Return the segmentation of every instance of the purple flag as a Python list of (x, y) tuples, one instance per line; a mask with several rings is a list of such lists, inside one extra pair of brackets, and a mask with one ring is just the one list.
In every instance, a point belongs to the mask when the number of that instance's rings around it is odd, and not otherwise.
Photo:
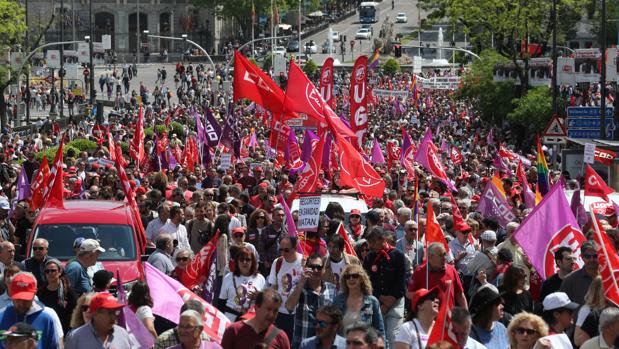
[(449, 147), (445, 139), (441, 137), (440, 148), (441, 151), (448, 154), (449, 152)]
[[(298, 237), (297, 233), (297, 229), (292, 214), (288, 205), (282, 195), (279, 196), (279, 201), (281, 205), (284, 210), (286, 219), (286, 227), (288, 231), (288, 235), (292, 237), (297, 238)], [(303, 254), (302, 244), (298, 243), (297, 246), (297, 252)]]
[(552, 187), (542, 200), (525, 219), (513, 235), (543, 280), (555, 274), (554, 252), (561, 246), (571, 247), (577, 258), (579, 269), (583, 264), (580, 255), (580, 246), (585, 239), (569, 206), (563, 188), (563, 180)]
[(240, 158), (240, 127), (238, 118), (234, 114), (234, 112), (230, 112), (228, 116), (225, 124), (221, 134), (220, 143), (230, 149), (234, 149), (234, 154), (237, 159)]
[(319, 137), (310, 130), (306, 128), (305, 132), (304, 139), (302, 146), (301, 156), (301, 160), (305, 163), (311, 158), (312, 148), (313, 143), (318, 141)]
[(493, 128), (492, 130), (491, 128), (487, 136), (487, 144), (494, 144), (493, 132)]
[(444, 167), (437, 153), (437, 149), (432, 140), (432, 134), (429, 127), (423, 140), (419, 146), (415, 155), (414, 160), (424, 167), (431, 175), (444, 183), (451, 191), (457, 192), (457, 189), (445, 172)]
[(207, 302), (212, 304), (213, 302), (219, 294), (219, 288), (217, 284), (217, 253), (216, 248), (213, 253), (212, 258), (211, 264), (209, 268), (209, 274), (204, 284), (204, 290), (203, 299)]
[(31, 187), (25, 172), (24, 165), (22, 164), (19, 176), (17, 182), (17, 200), (19, 201), (29, 199), (31, 196)]
[(171, 150), (169, 146), (168, 146), (166, 150), (166, 155), (168, 168), (171, 172), (172, 171), (176, 168), (177, 164), (177, 163), (176, 159)]
[(218, 144), (221, 136), (221, 128), (215, 119), (210, 109), (205, 107), (205, 116), (206, 116), (205, 120), (204, 129), (205, 135), (208, 141), (208, 145), (215, 148)]
[(201, 121), (201, 117), (198, 113), (194, 111), (194, 115), (196, 124), (196, 129), (198, 141), (202, 143), (206, 143), (208, 142), (208, 138), (206, 134), (205, 130)]
[(378, 142), (375, 138), (373, 144), (372, 153), (371, 155), (373, 164), (384, 164), (385, 160), (382, 151)]
[(498, 152), (493, 161), (493, 165), (499, 170), (505, 172), (507, 175), (512, 176), (512, 172), (510, 168), (498, 154)]
[[(118, 325), (126, 329), (133, 338), (139, 343), (141, 348), (151, 348), (155, 343), (155, 339), (138, 318), (134, 312), (126, 305), (122, 310), (118, 317)], [(118, 299), (120, 303), (127, 304), (127, 298), (120, 275), (118, 268), (116, 273), (117, 281)]]
[(349, 120), (345, 117), (345, 114), (340, 114), (339, 116), (340, 118), (346, 126), (350, 129), (351, 127)]
[(330, 159), (331, 148), (333, 139), (331, 133), (328, 133), (326, 137), (325, 144), (323, 149), (322, 160), (322, 168), (325, 172), (329, 171)]
[[(579, 225), (582, 226), (588, 222), (588, 218), (584, 206), (582, 205), (580, 191), (581, 190), (577, 189), (573, 191), (571, 200), (570, 207)], [(617, 208), (615, 203), (613, 201), (613, 205)]]
[(248, 146), (251, 147), (255, 147), (253, 148), (259, 147), (259, 145), (257, 139), (256, 134), (254, 129), (252, 129), (250, 135), (249, 143)]
[(505, 227), (510, 222), (514, 221), (516, 217), (512, 212), (512, 207), (507, 202), (500, 190), (496, 187), (492, 181), (488, 181), (477, 209), (484, 217), (496, 219), (500, 226)]

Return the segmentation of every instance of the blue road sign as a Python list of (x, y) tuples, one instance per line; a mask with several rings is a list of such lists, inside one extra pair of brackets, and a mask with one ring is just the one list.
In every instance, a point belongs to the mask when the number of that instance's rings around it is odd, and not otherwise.
[[(601, 123), (600, 116), (600, 107), (567, 107), (567, 122), (568, 138), (580, 138), (589, 139), (600, 138), (600, 127)], [(608, 137), (613, 135), (615, 127), (613, 120), (614, 112), (614, 108), (608, 107), (605, 112), (606, 116), (605, 120)]]

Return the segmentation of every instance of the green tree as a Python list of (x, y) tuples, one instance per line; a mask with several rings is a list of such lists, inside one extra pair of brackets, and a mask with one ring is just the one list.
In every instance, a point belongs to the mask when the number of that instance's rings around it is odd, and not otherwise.
[(311, 59), (307, 61), (303, 68), (303, 72), (309, 77), (310, 77), (316, 72), (318, 67), (316, 63), (312, 60)]
[(513, 104), (515, 105), (515, 109), (507, 115), (509, 121), (517, 123), (525, 127), (530, 131), (534, 133), (538, 133), (542, 132), (552, 114), (552, 102), (551, 91), (546, 85), (529, 90), (526, 96), (513, 100)]
[[(487, 48), (493, 47), (498, 53), (507, 58), (516, 65), (516, 69), (520, 82), (520, 95), (525, 94), (528, 86), (529, 58), (528, 42), (543, 44), (550, 42), (553, 25), (551, 19), (552, 1), (544, 0), (420, 0), (420, 8), (430, 12), (428, 18), (431, 23), (443, 22), (447, 19), (468, 35), (475, 50), (479, 52)], [(573, 33), (576, 23), (580, 18), (583, 6), (582, 2), (575, 0), (557, 0), (558, 28), (557, 32), (558, 42), (565, 43), (567, 35)], [(520, 47), (523, 42), (525, 47)]]
[(400, 70), (400, 66), (397, 60), (393, 58), (390, 58), (383, 64), (382, 68), (385, 73), (388, 74), (392, 75), (396, 73)]
[[(31, 37), (29, 42), (25, 41), (27, 31), (33, 32), (33, 29), (27, 27), (25, 19), (25, 9), (23, 5), (17, 1), (7, 0), (0, 0), (0, 41), (0, 52), (16, 52), (16, 49), (24, 49), (27, 53), (39, 46), (44, 34), (54, 21), (55, 17), (53, 11), (46, 26), (41, 29)], [(8, 86), (17, 82), (24, 71), (30, 68), (25, 64), (21, 70), (14, 69), (7, 65), (0, 65), (0, 125), (3, 129), (7, 124), (7, 118), (6, 111), (7, 107), (4, 92)]]

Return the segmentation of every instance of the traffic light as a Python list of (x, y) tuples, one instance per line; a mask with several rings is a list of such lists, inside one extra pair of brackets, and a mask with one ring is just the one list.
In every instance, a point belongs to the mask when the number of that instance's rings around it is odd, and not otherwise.
[(402, 48), (400, 44), (395, 44), (394, 47), (394, 54), (396, 58), (398, 58), (402, 56)]

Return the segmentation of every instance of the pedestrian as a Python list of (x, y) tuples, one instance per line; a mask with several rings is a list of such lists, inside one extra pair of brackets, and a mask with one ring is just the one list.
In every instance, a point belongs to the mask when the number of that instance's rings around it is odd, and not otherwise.
[(342, 313), (337, 307), (330, 305), (323, 306), (316, 311), (315, 336), (304, 339), (300, 347), (302, 349), (314, 349), (321, 348), (342, 349), (346, 349), (346, 339), (337, 333), (340, 332), (342, 324)]
[(376, 348), (379, 342), (381, 337), (377, 333), (371, 326), (366, 323), (360, 322), (352, 325), (347, 328), (345, 333), (346, 337), (347, 348), (372, 349)]
[(600, 335), (590, 339), (581, 346), (581, 349), (594, 349), (611, 348), (609, 347), (614, 346), (619, 336), (619, 326), (616, 325), (619, 323), (619, 309), (615, 307), (611, 307), (604, 309), (600, 315)]
[(325, 263), (324, 269), (323, 280), (335, 285), (337, 290), (339, 291), (340, 287), (342, 273), (346, 266), (353, 264), (361, 265), (361, 263), (357, 257), (353, 255), (344, 252), (345, 241), (340, 235), (332, 235), (327, 242), (328, 251), (329, 253)]
[(46, 276), (46, 280), (42, 283), (37, 292), (38, 299), (46, 306), (54, 310), (58, 316), (62, 325), (63, 332), (68, 333), (70, 329), (71, 314), (72, 314), (77, 302), (77, 297), (71, 288), (70, 283), (59, 260), (55, 259), (50, 259), (45, 263), (44, 272)]
[(471, 332), (471, 337), (479, 342), (489, 348), (505, 348), (509, 347), (506, 327), (499, 321), (503, 316), (503, 307), (501, 297), (497, 289), (493, 285), (487, 284), (480, 288), (471, 299), (470, 309), (473, 320), (473, 326)]
[(100, 245), (98, 241), (93, 239), (85, 239), (79, 244), (79, 248), (76, 260), (71, 261), (65, 268), (65, 273), (69, 279), (72, 290), (79, 296), (85, 293), (92, 291), (92, 282), (90, 277), (88, 274), (88, 268), (96, 265), (98, 257), (105, 251)]
[[(154, 349), (164, 349), (175, 346), (180, 343), (179, 339), (180, 339), (178, 330), (177, 326), (167, 330), (159, 335), (155, 343)], [(201, 316), (203, 316), (205, 311), (204, 304), (200, 301), (194, 299), (190, 299), (181, 306), (180, 313), (181, 314), (188, 310), (192, 310), (196, 312)], [(202, 330), (200, 333), (200, 338), (204, 341), (208, 341), (209, 337)]]
[(33, 248), (32, 246), (33, 255), (29, 258), (24, 261), (24, 269), (27, 271), (32, 273), (36, 278), (39, 285), (43, 284), (45, 280), (45, 269), (46, 263), (52, 258), (48, 254), (49, 242), (45, 239), (41, 238), (37, 238), (32, 242)]
[(172, 259), (172, 254), (174, 251), (175, 246), (171, 235), (170, 234), (162, 233), (157, 236), (155, 242), (156, 249), (149, 257), (147, 262), (152, 265), (163, 273), (167, 275), (171, 275), (175, 268)]
[(438, 294), (438, 289), (432, 289), (434, 290), (420, 289), (413, 294), (411, 304), (411, 311), (407, 317), (407, 321), (403, 324), (394, 340), (393, 345), (393, 349), (421, 349), (425, 348), (428, 342), (429, 336), (439, 310), (440, 300), (437, 298)]
[(0, 333), (0, 339), (5, 349), (32, 349), (37, 348), (40, 336), (36, 329), (31, 325), (25, 322), (18, 322), (7, 330)]
[(515, 316), (511, 321), (507, 330), (511, 347), (517, 349), (533, 349), (539, 339), (548, 335), (548, 327), (544, 321), (538, 316), (527, 312), (523, 312)]

